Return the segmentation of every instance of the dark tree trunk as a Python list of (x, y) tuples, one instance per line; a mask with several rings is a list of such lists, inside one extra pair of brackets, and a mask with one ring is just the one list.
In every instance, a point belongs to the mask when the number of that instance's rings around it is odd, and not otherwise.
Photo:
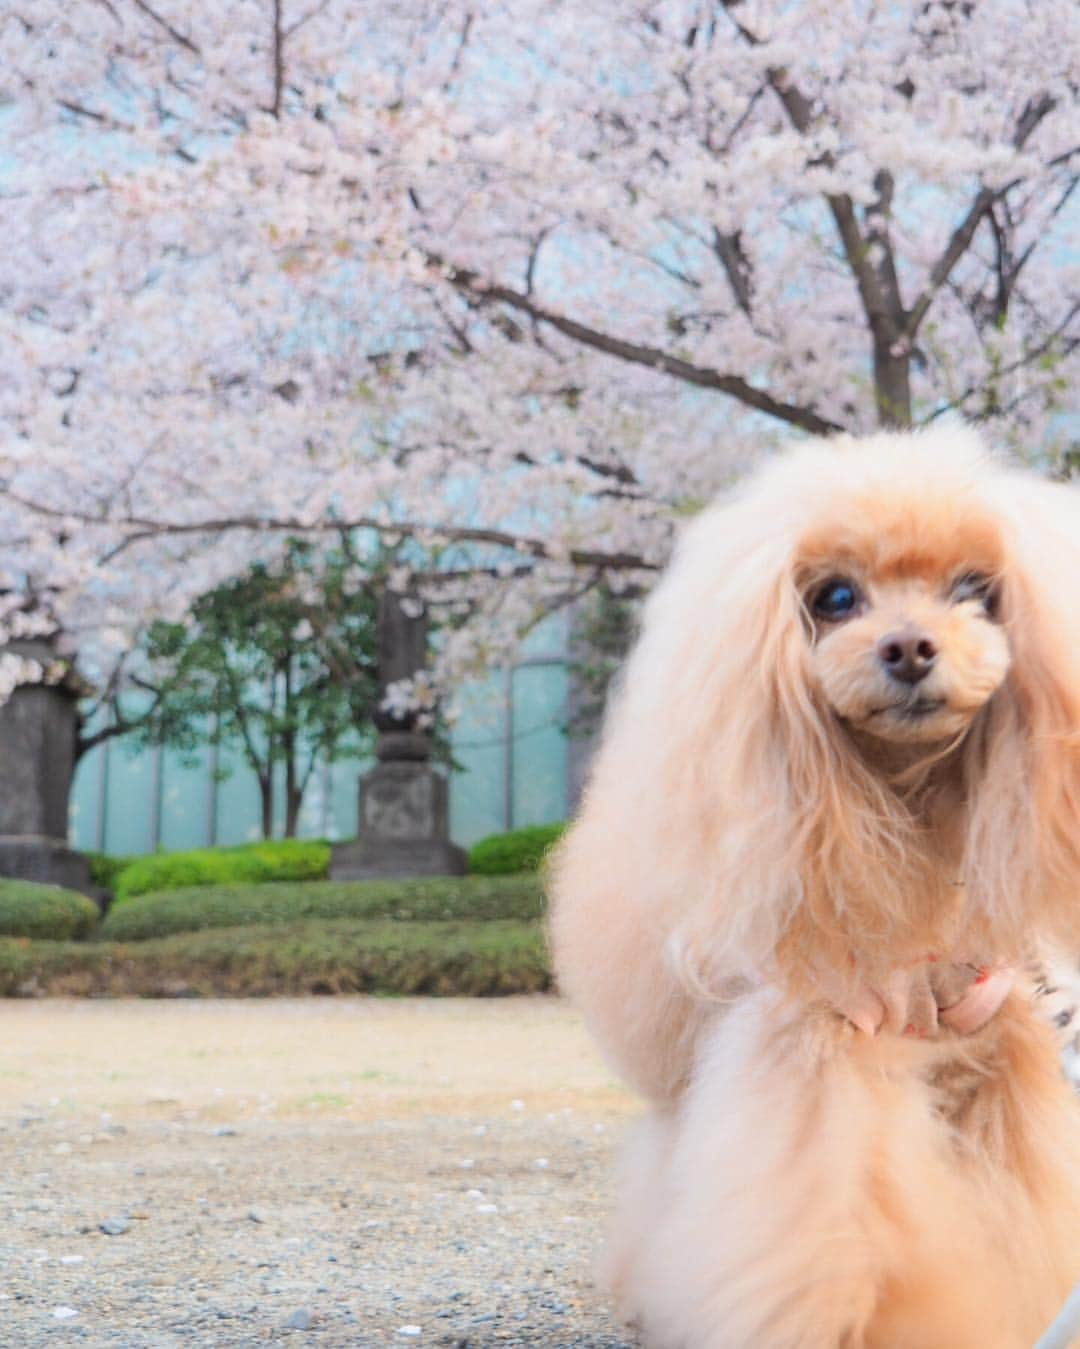
[(286, 838), (295, 838), (304, 787), (298, 786), (297, 771), (297, 735), (295, 730), (292, 670), (292, 654), (286, 657), (281, 670), (284, 689), (284, 727), (281, 737), (282, 750), (285, 768), (285, 801), (286, 813), (284, 834)]
[(264, 839), (271, 839), (273, 834), (274, 799), (272, 766), (267, 772), (259, 774), (259, 787), (261, 804), (262, 831)]
[(287, 788), (286, 805), (285, 838), (296, 838), (303, 797), (303, 790), (291, 785)]
[(874, 374), (875, 394), (879, 424), (886, 428), (906, 428), (912, 425), (912, 409), (910, 379), (911, 354), (906, 350), (896, 352), (890, 339), (877, 339), (874, 344)]

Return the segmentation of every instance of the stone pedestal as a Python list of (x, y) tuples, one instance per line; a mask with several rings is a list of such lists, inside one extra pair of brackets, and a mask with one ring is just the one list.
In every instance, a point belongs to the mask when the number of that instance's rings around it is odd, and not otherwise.
[(9, 835), (0, 836), (0, 876), (59, 886), (86, 894), (100, 903), (100, 891), (92, 884), (87, 861), (83, 855), (71, 849), (61, 840), (40, 835)]
[(444, 874), (461, 875), (467, 870), (465, 852), (449, 842), (447, 819), (448, 792), (446, 779), (435, 771), (427, 760), (393, 760), (382, 762), (361, 779), (358, 840), (334, 847), (330, 871), (331, 880), (349, 880)]
[[(0, 875), (63, 886), (94, 895), (86, 860), (67, 846), (68, 802), (74, 770), (77, 733), (77, 690), (63, 683), (55, 685), (26, 685), (16, 688), (0, 712)], [(19, 643), (17, 652), (47, 664), (52, 656), (45, 644)]]
[(390, 713), (383, 704), (386, 690), (396, 681), (411, 678), (424, 669), (427, 651), (427, 616), (417, 597), (386, 591), (380, 598), (378, 614), (380, 698), (373, 720), (380, 733), (376, 745), (377, 766), (361, 779), (357, 841), (333, 847), (329, 876), (336, 881), (430, 875), (463, 875), (466, 869), (466, 854), (448, 840), (448, 781), (431, 766), (431, 737), (418, 727), (415, 715)]

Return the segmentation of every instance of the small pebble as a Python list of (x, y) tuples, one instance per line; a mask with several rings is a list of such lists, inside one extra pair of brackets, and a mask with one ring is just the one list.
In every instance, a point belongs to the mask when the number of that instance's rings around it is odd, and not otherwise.
[(99, 1228), (105, 1235), (112, 1236), (122, 1235), (126, 1233), (130, 1230), (130, 1222), (125, 1218), (116, 1217), (106, 1219), (99, 1224)]
[(415, 1325), (406, 1325), (399, 1328), (397, 1332), (400, 1336), (413, 1338), (418, 1337), (422, 1334), (422, 1327)]
[(77, 1316), (79, 1312), (75, 1309), (67, 1306), (60, 1306), (53, 1309), (52, 1314), (55, 1319), (62, 1320), (70, 1319)]
[(293, 1312), (284, 1322), (284, 1327), (290, 1329), (307, 1330), (311, 1328), (313, 1318), (311, 1312), (304, 1307)]

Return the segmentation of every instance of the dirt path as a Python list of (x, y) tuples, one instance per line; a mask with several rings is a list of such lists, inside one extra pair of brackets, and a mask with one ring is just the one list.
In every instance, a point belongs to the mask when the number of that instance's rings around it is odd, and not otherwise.
[(216, 1002), (5, 1002), (0, 1047), (0, 1344), (28, 1349), (69, 1344), (147, 1349), (187, 1346), (427, 1344), (472, 1349), (500, 1345), (617, 1349), (628, 1344), (589, 1277), (610, 1202), (615, 1141), (635, 1107), (598, 1061), (572, 1011), (551, 998), (480, 1001), (343, 999)]

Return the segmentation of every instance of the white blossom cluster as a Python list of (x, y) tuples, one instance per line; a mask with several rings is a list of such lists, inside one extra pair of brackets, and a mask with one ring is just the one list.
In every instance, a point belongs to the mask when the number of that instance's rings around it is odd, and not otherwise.
[(439, 690), (430, 672), (420, 671), (416, 675), (390, 682), (385, 689), (380, 709), (399, 721), (410, 717), (419, 729), (430, 729), (434, 724), (439, 705)]
[(67, 668), (62, 662), (41, 662), (9, 651), (0, 653), (0, 702), (6, 701), (17, 687), (24, 685), (55, 684), (61, 681)]

